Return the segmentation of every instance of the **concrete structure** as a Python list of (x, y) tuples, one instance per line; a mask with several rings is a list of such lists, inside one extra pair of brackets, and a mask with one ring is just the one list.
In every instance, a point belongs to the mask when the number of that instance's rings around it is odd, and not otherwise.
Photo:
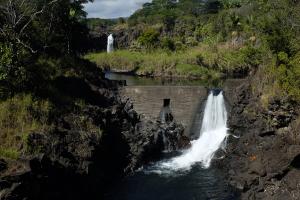
[(163, 104), (163, 99), (171, 99), (170, 107), (176, 121), (182, 123), (185, 127), (185, 133), (189, 136), (199, 136), (201, 124), (201, 119), (203, 110), (202, 107), (207, 97), (207, 88), (200, 86), (128, 86), (121, 89), (121, 94), (126, 97), (130, 98), (134, 105), (135, 110), (140, 114), (144, 115), (147, 118), (158, 119), (159, 114)]
[[(186, 135), (193, 137), (193, 136), (198, 137), (199, 136), (202, 120), (202, 115), (208, 93), (208, 89), (203, 86), (164, 86), (160, 85), (156, 86), (136, 86), (133, 85), (124, 87), (121, 91), (121, 94), (126, 97), (130, 98), (134, 105), (136, 111), (141, 114), (147, 118), (157, 119), (163, 105), (163, 99), (171, 99), (171, 109), (176, 121), (181, 123), (185, 126), (186, 130)], [(232, 105), (232, 99), (235, 98), (235, 91), (238, 87), (240, 85), (246, 81), (243, 79), (227, 79), (224, 83), (222, 88), (223, 88), (225, 96), (227, 108), (229, 112)]]

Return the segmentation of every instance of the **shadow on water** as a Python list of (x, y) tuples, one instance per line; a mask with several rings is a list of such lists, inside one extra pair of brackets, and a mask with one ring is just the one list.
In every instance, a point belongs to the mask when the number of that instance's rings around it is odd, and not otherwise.
[[(190, 170), (164, 172), (156, 169), (154, 164), (148, 166), (123, 180), (110, 190), (105, 196), (105, 200), (235, 200), (239, 199), (239, 195), (229, 186), (224, 175), (224, 172), (220, 169), (212, 167), (208, 169), (204, 169), (198, 164), (193, 165)], [(200, 80), (172, 79), (165, 80), (165, 79), (150, 78), (134, 76), (126, 74), (112, 73), (106, 73), (106, 78), (113, 80), (126, 80), (128, 86), (193, 86), (217, 87), (221, 88), (224, 83), (221, 81), (213, 82)], [(200, 112), (193, 118), (198, 122), (202, 122), (202, 112)], [(177, 152), (170, 154), (166, 154), (164, 160), (177, 156)], [(201, 123), (197, 123), (194, 132), (200, 133)], [(197, 109), (203, 110), (204, 108), (203, 102), (199, 102)], [(222, 90), (216, 90), (215, 93), (217, 94)]]
[(105, 199), (108, 200), (178, 200), (234, 200), (239, 199), (238, 194), (233, 191), (224, 181), (223, 173), (218, 169), (214, 168), (206, 169), (202, 169), (199, 165), (195, 165), (191, 170), (184, 172), (173, 172), (173, 174), (166, 174), (148, 173), (144, 171), (140, 171), (124, 180), (114, 188), (112, 192), (107, 194)]
[(112, 80), (126, 80), (127, 85), (130, 86), (145, 86), (149, 85), (154, 86), (154, 85), (169, 86), (197, 86), (202, 85), (200, 86), (215, 87), (221, 87), (223, 83), (223, 80), (214, 80), (208, 79), (210, 80), (195, 80), (179, 78), (156, 78), (140, 76), (133, 75), (126, 73), (106, 72), (105, 75), (106, 78)]

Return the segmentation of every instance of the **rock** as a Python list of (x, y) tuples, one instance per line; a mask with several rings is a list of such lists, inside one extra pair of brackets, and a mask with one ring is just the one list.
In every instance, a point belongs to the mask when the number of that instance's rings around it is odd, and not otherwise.
[(261, 160), (255, 160), (251, 162), (248, 167), (249, 167), (249, 173), (252, 174), (252, 173), (256, 174), (260, 176), (264, 176), (266, 173), (266, 171), (263, 164)]
[(265, 130), (267, 131), (263, 131), (259, 133), (260, 138), (261, 137), (265, 137), (274, 136), (275, 134), (275, 130)]
[(223, 166), (227, 166), (228, 178), (232, 184), (242, 192), (241, 199), (263, 199), (278, 200), (283, 198), (288, 199), (300, 199), (299, 192), (298, 193), (300, 184), (299, 180), (300, 172), (298, 169), (300, 165), (300, 150), (297, 139), (298, 127), (294, 121), (297, 117), (297, 113), (300, 109), (295, 103), (287, 99), (273, 99), (266, 110), (260, 104), (259, 96), (252, 95), (251, 84), (247, 79), (246, 82), (237, 88), (233, 97), (226, 97), (231, 99), (231, 108), (228, 121), (229, 126), (232, 134), (240, 136), (240, 139), (228, 139), (227, 152), (225, 159), (221, 160)]
[(178, 149), (187, 149), (191, 147), (191, 142), (189, 138), (183, 135), (183, 136), (179, 138), (178, 145)]
[(0, 160), (0, 173), (5, 170), (7, 169), (7, 164), (5, 160), (1, 159)]
[(114, 34), (115, 38), (115, 43), (117, 48), (127, 49), (132, 47), (134, 41), (136, 41), (139, 36), (140, 36), (143, 31), (143, 28), (138, 26), (137, 26), (133, 28), (118, 29), (112, 30)]
[(299, 154), (296, 156), (295, 156), (290, 165), (295, 168), (300, 169), (300, 156), (300, 152), (298, 152)]
[(138, 168), (143, 164), (158, 159), (160, 156), (162, 151), (172, 151), (186, 148), (189, 143), (189, 139), (183, 135), (184, 129), (182, 125), (177, 124), (173, 122), (169, 124), (165, 124), (156, 123), (149, 121), (143, 121), (138, 123), (133, 133), (131, 132), (127, 132), (123, 133), (128, 143), (130, 150), (130, 155), (131, 163), (127, 166), (126, 170), (132, 171)]
[[(148, 162), (158, 159), (164, 150), (176, 150), (188, 147), (189, 139), (183, 136), (183, 126), (172, 121), (162, 123), (141, 119), (133, 109), (133, 105), (128, 101), (122, 101), (118, 95), (115, 83), (104, 80), (98, 80), (92, 74), (89, 79), (85, 80), (78, 78), (60, 78), (55, 82), (64, 93), (74, 98), (84, 99), (87, 104), (72, 110), (62, 108), (61, 114), (53, 122), (53, 129), (33, 133), (28, 136), (28, 150), (30, 154), (25, 158), (30, 164), (29, 170), (17, 171), (20, 173), (11, 173), (4, 177), (0, 177), (0, 199), (9, 200), (13, 197), (20, 199), (74, 199), (89, 199), (102, 198), (105, 191), (116, 182)], [(0, 160), (1, 170), (6, 168), (5, 163)]]

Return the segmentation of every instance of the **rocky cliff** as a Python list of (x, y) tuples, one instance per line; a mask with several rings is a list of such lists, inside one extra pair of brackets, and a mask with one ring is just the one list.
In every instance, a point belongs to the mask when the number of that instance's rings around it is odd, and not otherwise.
[(235, 137), (230, 137), (227, 152), (227, 157), (223, 161), (226, 166), (230, 183), (242, 191), (242, 199), (268, 199), (272, 200), (287, 199), (300, 199), (300, 167), (299, 118), (299, 108), (296, 103), (288, 99), (272, 99), (266, 107), (261, 104), (260, 97), (253, 94), (251, 90), (251, 82), (249, 80), (237, 88), (232, 96), (232, 104), (229, 121), (230, 133)]
[(48, 131), (30, 134), (27, 144), (28, 154), (18, 161), (10, 161), (0, 160), (0, 199), (41, 199), (101, 199), (107, 189), (118, 180), (132, 172), (147, 162), (157, 159), (163, 150), (172, 150), (189, 145), (188, 139), (183, 136), (183, 126), (174, 122), (166, 123), (155, 121), (146, 121), (138, 116), (129, 100), (121, 100), (118, 94), (118, 83), (99, 78), (90, 74), (87, 79), (71, 78), (63, 78), (57, 81), (60, 89), (73, 98), (82, 97), (86, 103), (68, 112), (63, 106), (59, 109), (64, 110), (53, 122), (53, 126)]

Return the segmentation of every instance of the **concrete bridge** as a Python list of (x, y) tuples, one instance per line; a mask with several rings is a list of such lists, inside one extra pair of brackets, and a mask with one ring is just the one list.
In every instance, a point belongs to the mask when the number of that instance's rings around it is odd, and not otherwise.
[(170, 107), (174, 116), (176, 121), (182, 123), (185, 127), (185, 134), (189, 136), (195, 135), (199, 135), (201, 126), (201, 119), (203, 110), (202, 107), (207, 97), (207, 88), (200, 86), (128, 86), (121, 89), (121, 94), (131, 99), (134, 105), (135, 110), (140, 114), (144, 115), (144, 117), (153, 119), (157, 119), (159, 115), (161, 109), (163, 105), (163, 99), (171, 99)]

